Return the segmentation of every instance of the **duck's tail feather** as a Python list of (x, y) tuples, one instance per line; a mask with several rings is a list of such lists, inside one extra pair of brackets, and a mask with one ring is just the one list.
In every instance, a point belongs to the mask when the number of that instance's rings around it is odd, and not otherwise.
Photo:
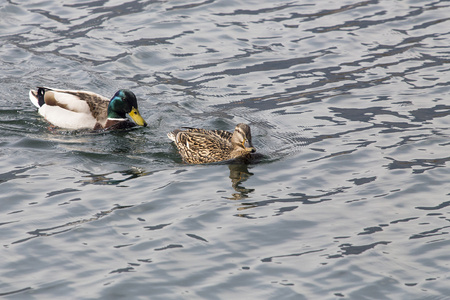
[(176, 142), (176, 137), (179, 131), (180, 133), (180, 131), (181, 130), (177, 129), (171, 132), (167, 133), (168, 138), (173, 141)]
[(44, 97), (44, 93), (45, 95), (46, 88), (40, 87), (38, 87), (37, 90), (30, 90), (29, 93), (29, 98), (32, 103), (38, 108), (39, 108), (45, 104)]

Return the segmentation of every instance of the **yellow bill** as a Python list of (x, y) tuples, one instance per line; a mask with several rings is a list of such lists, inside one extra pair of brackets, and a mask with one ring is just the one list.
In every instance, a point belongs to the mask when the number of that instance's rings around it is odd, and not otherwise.
[(146, 121), (143, 119), (139, 112), (137, 108), (133, 107), (131, 111), (129, 114), (132, 119), (137, 125), (146, 127), (147, 125)]

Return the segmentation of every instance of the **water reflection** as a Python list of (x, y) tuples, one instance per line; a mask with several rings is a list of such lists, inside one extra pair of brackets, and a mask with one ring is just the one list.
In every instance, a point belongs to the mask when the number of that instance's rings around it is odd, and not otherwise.
[(11, 244), (17, 244), (29, 241), (29, 240), (40, 237), (47, 237), (67, 232), (72, 230), (76, 228), (82, 224), (91, 222), (96, 221), (111, 214), (116, 210), (121, 209), (126, 209), (134, 206), (129, 205), (127, 206), (116, 205), (110, 209), (104, 211), (100, 211), (90, 218), (81, 219), (74, 221), (68, 222), (61, 225), (52, 226), (52, 227), (36, 229), (32, 231), (26, 232), (29, 236), (12, 242)]
[(326, 258), (332, 259), (335, 258), (341, 258), (345, 256), (352, 255), (358, 255), (364, 253), (364, 252), (374, 248), (379, 245), (387, 245), (391, 243), (391, 241), (378, 241), (380, 242), (375, 242), (370, 244), (364, 245), (354, 245), (349, 243), (345, 243), (340, 245), (339, 246), (340, 249), (339, 254), (334, 255), (330, 255)]
[(115, 154), (142, 153), (147, 141), (142, 132), (138, 131), (133, 128), (108, 132), (106, 131), (95, 132), (87, 130), (68, 130), (49, 126), (46, 130), (46, 134), (38, 137), (44, 140), (52, 142), (56, 144), (64, 150), (82, 153), (89, 156), (99, 154)]
[[(147, 172), (141, 168), (133, 167), (131, 169), (123, 171), (115, 171), (102, 174), (95, 174), (91, 172), (84, 170), (76, 170), (87, 175), (82, 176), (85, 178), (78, 181), (75, 183), (81, 183), (83, 186), (91, 184), (96, 185), (118, 185), (130, 180), (143, 176), (148, 175), (155, 173), (155, 171), (151, 172)], [(119, 174), (121, 178), (117, 179), (113, 178)]]
[(31, 169), (33, 169), (37, 166), (31, 166), (27, 167), (16, 167), (16, 170), (9, 171), (4, 173), (0, 173), (0, 184), (12, 180), (22, 178), (26, 178), (30, 176), (25, 174), (19, 175), (18, 174), (24, 173)]
[(228, 165), (230, 172), (229, 178), (231, 179), (233, 189), (237, 192), (233, 193), (229, 199), (232, 200), (242, 200), (248, 198), (250, 193), (254, 192), (256, 189), (250, 189), (242, 186), (243, 181), (244, 182), (254, 174), (248, 171), (248, 165), (244, 164), (232, 164)]
[(386, 167), (391, 170), (402, 169), (414, 169), (411, 171), (415, 174), (420, 174), (438, 167), (445, 167), (446, 163), (450, 161), (450, 157), (439, 158), (427, 159), (414, 159), (411, 161), (406, 161), (396, 160), (390, 157), (385, 158), (392, 161)]

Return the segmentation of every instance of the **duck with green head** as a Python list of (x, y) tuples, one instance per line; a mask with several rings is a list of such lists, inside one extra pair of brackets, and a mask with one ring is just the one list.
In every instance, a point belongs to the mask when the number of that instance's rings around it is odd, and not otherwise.
[[(137, 99), (133, 92), (125, 89), (117, 91), (111, 99), (89, 91), (64, 90), (42, 87), (38, 87), (37, 90), (30, 90), (29, 95), (31, 102), (38, 108), (38, 112), (49, 122), (55, 126), (67, 129), (91, 129), (96, 130), (129, 128), (136, 125), (143, 126), (147, 126), (147, 124), (138, 111)], [(126, 115), (127, 113), (135, 123), (131, 122)]]

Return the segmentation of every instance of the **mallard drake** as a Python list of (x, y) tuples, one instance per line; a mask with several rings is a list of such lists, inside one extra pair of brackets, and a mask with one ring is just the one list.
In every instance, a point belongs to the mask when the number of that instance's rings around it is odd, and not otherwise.
[(188, 128), (184, 130), (177, 129), (167, 134), (170, 139), (175, 142), (179, 152), (185, 162), (193, 164), (209, 163), (240, 158), (246, 159), (250, 158), (250, 154), (256, 152), (252, 144), (250, 127), (246, 124), (240, 123), (235, 128), (233, 133), (221, 130), (210, 130), (195, 128)]
[(29, 97), (32, 103), (38, 108), (38, 112), (49, 122), (58, 127), (69, 129), (94, 129), (92, 130), (128, 128), (136, 125), (126, 117), (127, 112), (138, 126), (147, 126), (147, 124), (138, 111), (137, 100), (133, 92), (125, 89), (117, 91), (110, 100), (105, 97), (89, 91), (62, 90), (43, 87), (38, 87), (37, 90), (30, 90)]

